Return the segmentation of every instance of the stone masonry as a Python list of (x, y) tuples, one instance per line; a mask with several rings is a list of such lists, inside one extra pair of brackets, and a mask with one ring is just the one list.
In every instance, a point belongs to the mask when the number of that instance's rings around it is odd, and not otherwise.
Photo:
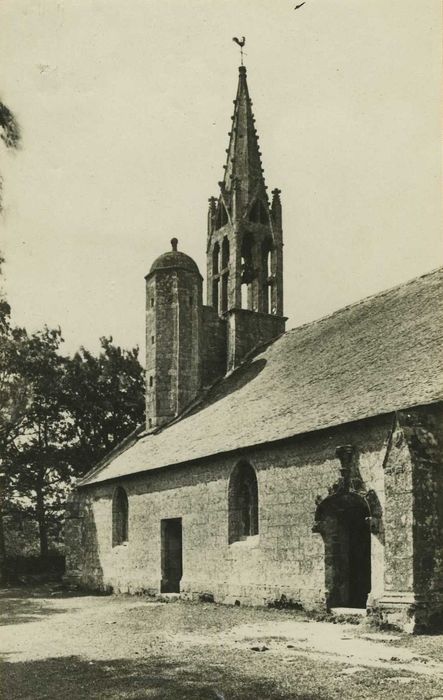
[(307, 610), (366, 609), (375, 621), (414, 632), (443, 626), (443, 393), (442, 332), (438, 304), (443, 305), (439, 270), (285, 333), (283, 306), (283, 246), (280, 190), (274, 190), (269, 203), (244, 67), (241, 68), (220, 195), (209, 199), (207, 254), (207, 305), (203, 304), (203, 281), (196, 263), (171, 241), (172, 249), (155, 260), (146, 278), (146, 425), (139, 428), (79, 482), (69, 501), (66, 520), (67, 580), (93, 590), (153, 594), (176, 592), (185, 597), (241, 604), (271, 604), (282, 601)]

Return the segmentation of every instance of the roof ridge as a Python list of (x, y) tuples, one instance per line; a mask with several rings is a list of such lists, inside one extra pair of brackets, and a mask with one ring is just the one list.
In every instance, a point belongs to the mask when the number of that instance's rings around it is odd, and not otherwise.
[[(387, 414), (406, 407), (434, 405), (443, 399), (441, 340), (443, 333), (441, 309), (443, 298), (436, 288), (440, 284), (443, 268), (438, 268), (340, 309), (327, 316), (286, 332), (288, 339), (279, 343), (277, 338), (252, 349), (237, 368), (204, 388), (199, 396), (176, 418), (153, 435), (137, 430), (131, 442), (124, 443), (77, 485), (81, 486), (181, 463), (185, 464), (204, 457), (316, 431)], [(364, 322), (356, 337), (351, 321), (364, 315)], [(248, 372), (260, 356), (266, 360), (257, 373)], [(391, 329), (393, 312), (400, 320)], [(257, 382), (252, 391), (246, 388), (252, 379)], [(319, 342), (319, 335), (324, 333), (328, 342)], [(386, 339), (380, 343), (381, 333), (386, 331)]]
[(366, 303), (376, 298), (382, 298), (398, 289), (406, 287), (426, 277), (434, 275), (438, 272), (443, 273), (443, 266), (440, 266), (418, 276), (407, 280), (387, 289), (369, 295), (349, 304), (339, 308), (325, 315), (289, 329), (282, 335), (287, 335), (300, 330), (309, 326), (313, 326), (321, 322), (334, 317), (348, 310)]

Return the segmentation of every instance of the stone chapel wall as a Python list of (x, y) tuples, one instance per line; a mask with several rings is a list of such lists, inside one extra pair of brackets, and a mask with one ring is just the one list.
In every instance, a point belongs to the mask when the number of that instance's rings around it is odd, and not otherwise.
[[(111, 589), (117, 592), (145, 592), (154, 594), (160, 591), (161, 567), (161, 519), (183, 518), (183, 575), (180, 592), (192, 598), (208, 592), (216, 601), (232, 603), (237, 600), (243, 604), (264, 604), (280, 599), (282, 595), (306, 608), (323, 607), (325, 600), (325, 578), (324, 545), (321, 535), (313, 531), (317, 503), (326, 497), (340, 475), (340, 463), (335, 454), (337, 445), (352, 444), (357, 448), (359, 475), (367, 490), (373, 489), (383, 509), (384, 502), (383, 460), (392, 419), (383, 417), (257, 448), (242, 450), (241, 454), (216, 456), (198, 463), (165, 469), (119, 480), (127, 492), (129, 501), (129, 542), (112, 548), (112, 496), (116, 485), (109, 482), (80, 490), (81, 511), (83, 515), (80, 560), (76, 565), (82, 584), (91, 588)], [(228, 478), (240, 458), (250, 462), (257, 474), (259, 498), (259, 535), (228, 545)], [(383, 546), (380, 526), (372, 537), (372, 598), (381, 597), (383, 590)]]

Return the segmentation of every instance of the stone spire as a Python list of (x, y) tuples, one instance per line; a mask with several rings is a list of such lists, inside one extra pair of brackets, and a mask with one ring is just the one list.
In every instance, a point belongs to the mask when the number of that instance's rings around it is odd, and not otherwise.
[(219, 182), (220, 194), (218, 198), (211, 197), (209, 201), (207, 251), (207, 303), (223, 319), (227, 321), (227, 365), (229, 369), (235, 367), (252, 348), (276, 337), (284, 331), (286, 319), (283, 315), (283, 252), (282, 209), (279, 189), (273, 190), (271, 206), (267, 197), (257, 133), (247, 83), (245, 66), (240, 66), (237, 94), (234, 104), (227, 159), (223, 181)]
[(232, 117), (232, 128), (229, 133), (230, 139), (227, 151), (227, 161), (223, 180), (220, 184), (223, 197), (233, 219), (244, 215), (246, 209), (257, 196), (267, 202), (267, 198), (257, 132), (254, 124), (255, 120), (252, 110), (252, 102), (249, 96), (245, 66), (240, 66), (237, 95), (234, 101), (234, 113)]

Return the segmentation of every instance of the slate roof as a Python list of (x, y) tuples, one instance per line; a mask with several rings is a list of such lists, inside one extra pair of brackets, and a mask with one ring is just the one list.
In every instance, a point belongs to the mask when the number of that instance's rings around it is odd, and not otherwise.
[(192, 461), (210, 455), (277, 440), (413, 406), (433, 403), (443, 398), (443, 313), (443, 268), (342, 309), (320, 320), (292, 329), (270, 344), (256, 351), (237, 370), (214, 385), (190, 412), (155, 434), (135, 436), (113, 456), (87, 475), (79, 485), (86, 485), (130, 474)]

